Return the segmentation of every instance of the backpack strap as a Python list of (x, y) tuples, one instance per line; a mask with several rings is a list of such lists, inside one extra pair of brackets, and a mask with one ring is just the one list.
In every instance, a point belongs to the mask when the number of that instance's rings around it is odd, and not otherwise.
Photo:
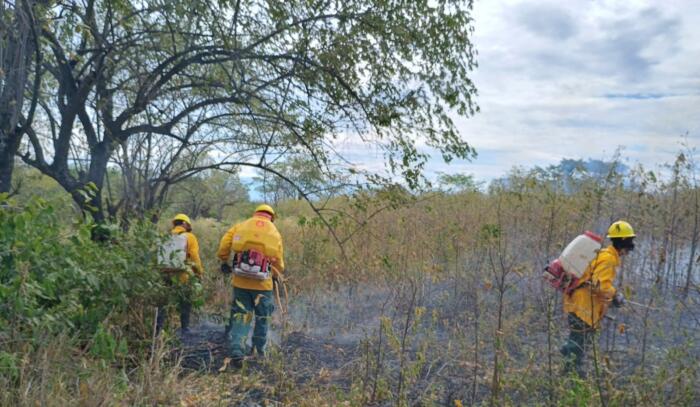
[[(570, 295), (577, 290), (585, 286), (592, 286), (592, 280), (594, 273), (594, 268), (590, 268), (590, 274), (587, 270), (581, 278), (577, 282), (576, 286), (572, 288), (568, 291), (568, 295)], [(600, 254), (600, 250), (594, 259), (591, 263), (596, 262)]]
[(590, 285), (590, 282), (592, 278), (592, 271), (589, 276), (585, 278), (584, 279), (585, 275), (580, 279), (577, 282), (575, 286), (571, 288), (566, 290), (567, 294), (567, 295), (571, 295), (577, 290), (585, 286)]

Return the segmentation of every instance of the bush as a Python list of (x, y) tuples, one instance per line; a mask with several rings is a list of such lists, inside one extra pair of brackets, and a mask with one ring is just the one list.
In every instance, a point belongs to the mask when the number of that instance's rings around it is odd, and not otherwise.
[(81, 344), (103, 346), (107, 335), (114, 335), (116, 343), (122, 343), (126, 340), (145, 336), (148, 331), (141, 312), (147, 305), (154, 305), (163, 283), (152, 268), (157, 238), (154, 226), (147, 224), (136, 225), (128, 234), (111, 227), (108, 241), (99, 243), (92, 240), (90, 235), (96, 225), (86, 222), (73, 223), (56, 213), (51, 205), (41, 199), (33, 199), (22, 207), (0, 195), (0, 348), (7, 350), (19, 343), (32, 344), (36, 338), (60, 333), (76, 338)]

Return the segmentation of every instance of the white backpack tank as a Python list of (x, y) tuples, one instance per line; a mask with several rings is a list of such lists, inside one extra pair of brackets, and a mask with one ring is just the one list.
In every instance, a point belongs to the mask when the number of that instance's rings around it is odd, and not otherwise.
[(560, 255), (559, 260), (565, 272), (577, 278), (581, 278), (585, 271), (593, 260), (597, 257), (598, 253), (602, 246), (602, 238), (599, 236), (587, 230), (586, 232), (578, 236), (572, 241), (567, 246)]
[(164, 242), (158, 251), (158, 264), (162, 269), (169, 270), (185, 270), (187, 267), (186, 263), (187, 249), (187, 237), (184, 233), (180, 234), (171, 235), (169, 239)]

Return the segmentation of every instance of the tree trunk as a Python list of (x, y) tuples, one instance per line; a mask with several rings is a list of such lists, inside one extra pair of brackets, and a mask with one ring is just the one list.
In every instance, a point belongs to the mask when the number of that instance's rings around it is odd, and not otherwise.
[(87, 178), (87, 183), (91, 183), (95, 188), (94, 195), (92, 195), (89, 203), (91, 207), (91, 213), (94, 219), (98, 223), (105, 223), (105, 217), (102, 198), (102, 193), (109, 159), (113, 151), (113, 147), (109, 141), (105, 140), (94, 146), (91, 150), (91, 159), (90, 166)]
[(5, 1), (0, 4), (0, 44), (4, 45), (0, 51), (0, 114), (0, 193), (11, 191), (14, 157), (20, 145), (21, 134), (17, 132), (25, 97), (25, 89), (29, 73), (35, 42), (32, 38), (32, 25), (34, 21), (31, 14), (35, 4), (22, 1), (16, 3), (12, 9), (6, 9)]
[(0, 134), (0, 193), (11, 193), (12, 189), (12, 178), (14, 166), (14, 158), (19, 146), (20, 137), (13, 137), (9, 134), (7, 138), (4, 134)]
[(84, 215), (90, 215), (96, 223), (101, 224), (105, 223), (106, 219), (102, 197), (102, 193), (106, 174), (108, 161), (114, 148), (106, 141), (102, 141), (91, 148), (91, 160), (88, 172), (78, 177), (72, 176), (67, 170), (45, 171), (45, 174), (55, 179), (71, 196), (76, 205), (82, 210)]

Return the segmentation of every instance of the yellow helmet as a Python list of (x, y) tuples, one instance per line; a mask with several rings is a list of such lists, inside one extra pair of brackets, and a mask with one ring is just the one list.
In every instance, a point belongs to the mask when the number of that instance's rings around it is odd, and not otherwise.
[(610, 238), (627, 238), (636, 236), (634, 231), (632, 227), (628, 222), (621, 220), (615, 222), (609, 227), (607, 237)]
[(178, 220), (183, 221), (189, 224), (189, 225), (193, 225), (192, 224), (189, 217), (187, 215), (180, 213), (182, 214), (178, 214), (171, 220), (174, 222)]
[(270, 205), (266, 204), (261, 204), (256, 207), (255, 212), (265, 212), (270, 214), (273, 218), (275, 217), (275, 213), (273, 208)]

